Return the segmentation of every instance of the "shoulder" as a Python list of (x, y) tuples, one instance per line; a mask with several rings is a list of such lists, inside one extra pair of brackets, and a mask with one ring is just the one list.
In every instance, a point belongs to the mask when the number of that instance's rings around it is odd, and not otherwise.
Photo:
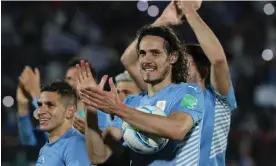
[(124, 101), (125, 104), (128, 104), (138, 99), (139, 99), (143, 98), (146, 94), (146, 92), (142, 92), (142, 93), (134, 95), (128, 95)]
[(78, 143), (85, 142), (85, 138), (83, 134), (82, 134), (77, 130), (72, 128), (70, 132), (66, 138), (67, 145), (70, 145)]
[(178, 84), (175, 84), (173, 88), (175, 92), (181, 96), (181, 94), (188, 94), (203, 95), (203, 91), (201, 89), (197, 84), (193, 83), (182, 83)]

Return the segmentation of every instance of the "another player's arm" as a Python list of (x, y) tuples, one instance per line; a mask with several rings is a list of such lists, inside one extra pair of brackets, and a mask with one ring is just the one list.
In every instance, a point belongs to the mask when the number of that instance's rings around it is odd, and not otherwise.
[(101, 132), (98, 125), (98, 121), (97, 114), (94, 114), (95, 110), (91, 111), (86, 111), (86, 122), (85, 131), (86, 143), (86, 147), (90, 161), (94, 164), (101, 164), (106, 162), (110, 157), (113, 153), (113, 149), (120, 149), (117, 147), (121, 145), (118, 145), (118, 144), (122, 138), (122, 134), (120, 129), (114, 127), (110, 127), (102, 133)]
[[(187, 91), (180, 91), (179, 96), (180, 94), (182, 98), (176, 99), (176, 105), (172, 108), (171, 113), (169, 117), (164, 117), (156, 115), (149, 114), (138, 111), (125, 105), (121, 105), (115, 113), (125, 121), (139, 129), (145, 132), (154, 134), (171, 139), (176, 140), (183, 140), (185, 136), (194, 125), (198, 121), (201, 119), (204, 108), (204, 104), (203, 100), (204, 100), (203, 94), (200, 88), (196, 88), (196, 91), (193, 91), (193, 89), (189, 89), (187, 93)], [(197, 101), (196, 105), (190, 109), (185, 106), (181, 106), (181, 103), (185, 102), (184, 99), (186, 93), (194, 97), (194, 101)]]
[(182, 6), (183, 11), (186, 17), (187, 21), (193, 30), (198, 40), (200, 45), (204, 52), (207, 56), (211, 64), (211, 83), (219, 94), (223, 96), (226, 96), (230, 90), (230, 81), (229, 70), (226, 57), (222, 46), (217, 38), (210, 28), (206, 24), (194, 8), (185, 6), (185, 1)]
[[(144, 81), (140, 72), (139, 60), (139, 56), (136, 49), (137, 42), (136, 38), (127, 48), (123, 54), (121, 58), (121, 61), (126, 69), (129, 73), (132, 78), (141, 90), (142, 89), (146, 89), (146, 84)], [(152, 26), (161, 26), (176, 25), (181, 23), (181, 16), (177, 15), (177, 10), (175, 5), (172, 1), (167, 7), (159, 18), (153, 23), (152, 22)]]

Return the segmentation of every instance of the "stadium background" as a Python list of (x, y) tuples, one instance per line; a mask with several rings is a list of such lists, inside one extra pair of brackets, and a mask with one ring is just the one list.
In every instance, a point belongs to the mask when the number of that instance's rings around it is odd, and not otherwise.
[[(149, 9), (145, 11), (139, 11), (146, 8), (145, 3), (129, 2), (68, 2), (54, 1), (52, 2), (2, 2), (1, 13), (1, 37), (2, 81), (1, 91), (2, 99), (1, 122), (2, 166), (24, 166), (34, 165), (38, 155), (39, 147), (22, 147), (19, 142), (16, 118), (16, 102), (12, 103), (10, 96), (14, 99), (19, 76), (26, 64), (40, 69), (43, 84), (58, 78), (62, 79), (65, 73), (65, 68), (67, 61), (76, 55), (90, 60), (101, 77), (105, 73), (113, 77), (125, 70), (120, 62), (120, 57), (130, 42), (134, 39), (136, 31), (145, 24), (152, 23), (161, 13), (169, 2), (148, 2)], [(276, 67), (276, 53), (276, 14), (274, 10), (275, 2), (204, 2), (199, 13), (219, 38), (225, 50), (230, 53), (228, 59), (233, 83), (235, 88), (238, 106), (232, 117), (232, 123), (227, 153), (227, 165), (238, 165), (245, 166), (251, 162), (261, 166), (271, 166), (276, 165)], [(195, 36), (188, 25), (185, 24), (174, 28), (182, 39), (189, 42), (196, 42)], [(159, 9), (159, 13), (156, 17), (152, 17), (156, 13), (154, 5)]]

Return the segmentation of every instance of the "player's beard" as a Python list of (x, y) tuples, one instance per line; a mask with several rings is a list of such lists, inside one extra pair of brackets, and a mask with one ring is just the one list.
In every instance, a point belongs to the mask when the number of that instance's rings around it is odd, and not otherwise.
[[(153, 72), (146, 72), (141, 70), (140, 72), (143, 76), (144, 81), (149, 84), (155, 85), (161, 82), (169, 75), (170, 71), (170, 65), (165, 65), (160, 72), (160, 68), (156, 68)], [(145, 73), (141, 73), (143, 72), (145, 72)]]

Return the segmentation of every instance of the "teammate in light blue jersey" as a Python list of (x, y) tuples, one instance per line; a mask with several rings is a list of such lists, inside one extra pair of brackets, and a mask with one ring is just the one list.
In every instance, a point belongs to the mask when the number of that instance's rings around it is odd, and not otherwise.
[(233, 110), (237, 108), (237, 106), (233, 86), (231, 81), (226, 57), (223, 49), (219, 41), (212, 31), (200, 17), (196, 10), (200, 7), (201, 3), (200, 1), (187, 2), (185, 1), (179, 1), (178, 6), (182, 11), (185, 16), (187, 21), (193, 30), (198, 40), (199, 45), (188, 45), (187, 48), (190, 56), (189, 59), (190, 62), (188, 82), (196, 82), (204, 91), (206, 113), (203, 119), (203, 125), (201, 145), (201, 152), (200, 165), (205, 166), (225, 166), (225, 156), (227, 145), (228, 134), (230, 129), (231, 114)]
[[(40, 146), (44, 144), (48, 138), (47, 134), (43, 132), (39, 129), (39, 126), (35, 128), (33, 127), (29, 113), (30, 110), (29, 105), (29, 100), (27, 97), (26, 93), (32, 97), (32, 103), (33, 107), (37, 109), (37, 102), (39, 98), (40, 90), (40, 76), (38, 68), (34, 71), (28, 66), (26, 66), (20, 77), (20, 82), (17, 91), (18, 118), (18, 125), (20, 140), (23, 145), (34, 146)], [(76, 66), (81, 60), (77, 58), (73, 58), (75, 59), (70, 60), (67, 66), (67, 70), (66, 72), (65, 79), (72, 87), (76, 88), (77, 77), (76, 75), (77, 71)], [(83, 107), (80, 100), (78, 103), (78, 110), (73, 120), (73, 124), (74, 128), (78, 130), (82, 133), (84, 133), (85, 124), (84, 119), (84, 114), (85, 115)], [(99, 125), (101, 130), (105, 130), (109, 125), (111, 121), (111, 117), (107, 114), (99, 111), (98, 118)], [(35, 133), (42, 135), (42, 139), (38, 139)], [(90, 66), (92, 72), (95, 77), (95, 70)]]
[[(185, 45), (189, 54), (188, 58), (189, 62), (189, 72), (184, 76), (188, 82), (194, 82), (198, 84), (204, 92), (205, 104), (205, 113), (203, 119), (203, 124), (201, 142), (200, 166), (206, 166), (225, 165), (225, 153), (227, 145), (227, 139), (230, 127), (231, 112), (237, 107), (234, 91), (230, 78), (229, 70), (224, 52), (218, 40), (209, 28), (195, 11), (201, 6), (201, 1), (178, 1), (177, 3), (171, 2), (158, 19), (152, 25), (176, 25), (181, 23), (181, 16), (185, 14), (187, 21), (191, 26), (195, 33), (200, 45)], [(137, 71), (137, 66), (135, 65), (138, 61), (138, 57), (132, 43), (126, 50), (121, 59), (124, 65), (133, 78), (140, 87), (145, 89), (145, 84), (141, 77)]]
[[(183, 75), (187, 68), (183, 47), (171, 28), (164, 27), (145, 26), (138, 34), (136, 47), (139, 54), (139, 61), (140, 71), (144, 81), (147, 83), (147, 91), (138, 95), (129, 97), (125, 100), (125, 104), (121, 103), (111, 77), (108, 81), (112, 91), (103, 91), (97, 86), (93, 82), (88, 84), (86, 80), (92, 80), (91, 74), (81, 72), (80, 83), (85, 83), (90, 86), (81, 90), (80, 95), (89, 112), (93, 114), (97, 108), (117, 116), (110, 128), (101, 136), (94, 121), (96, 114), (87, 117), (90, 124), (89, 134), (86, 134), (87, 140), (87, 149), (92, 163), (97, 164), (105, 163), (109, 158), (119, 153), (110, 141), (122, 139), (122, 121), (125, 121), (142, 131), (164, 137), (170, 140), (163, 150), (152, 155), (143, 155), (136, 153), (130, 149), (126, 149), (127, 155), (129, 156), (130, 164), (136, 166), (144, 165), (159, 166), (174, 166), (190, 164), (195, 166), (199, 164), (200, 150), (200, 136), (202, 125), (202, 118), (204, 114), (204, 100), (203, 93), (199, 86), (193, 83), (189, 84), (180, 83), (184, 81)], [(152, 105), (161, 108), (169, 117), (164, 117), (141, 112), (135, 109), (135, 108), (141, 105)], [(86, 71), (83, 67), (79, 67), (81, 71)], [(109, 160), (113, 165), (117, 165), (111, 160)]]
[(56, 81), (47, 86), (43, 87), (41, 91), (40, 97), (38, 101), (38, 115), (40, 127), (41, 130), (48, 133), (48, 141), (40, 150), (38, 159), (36, 163), (37, 166), (90, 166), (91, 164), (90, 160), (89, 160), (85, 145), (85, 137), (77, 130), (72, 128), (73, 118), (76, 111), (77, 105), (77, 96), (75, 91), (67, 82), (61, 81)]

